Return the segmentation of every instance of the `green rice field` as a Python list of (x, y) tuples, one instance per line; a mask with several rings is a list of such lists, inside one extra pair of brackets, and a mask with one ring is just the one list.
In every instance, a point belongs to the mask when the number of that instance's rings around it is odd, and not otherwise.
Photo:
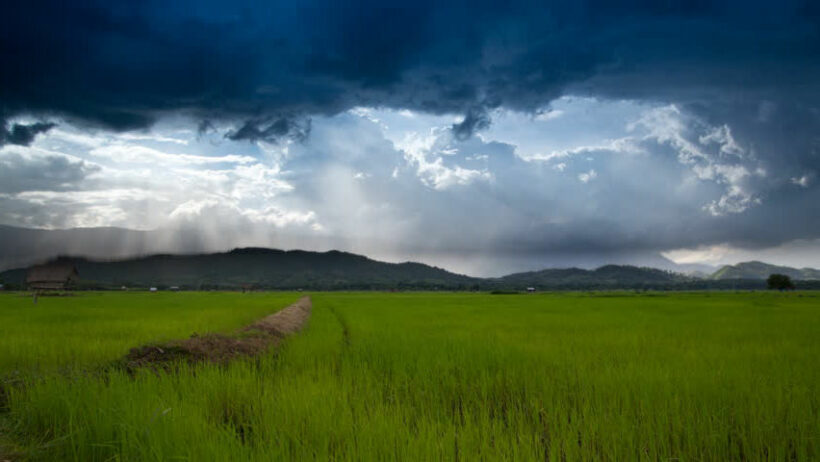
[(19, 294), (0, 295), (0, 375), (4, 382), (0, 403), (0, 459), (93, 461), (448, 460), (477, 461), (679, 460), (820, 460), (820, 293), (574, 293), (503, 295), (457, 293), (315, 293), (308, 327), (268, 354), (223, 365), (197, 364), (162, 373), (148, 369), (132, 374), (109, 366), (133, 347), (144, 343), (186, 337), (195, 332), (230, 331), (294, 302), (302, 294), (288, 293), (93, 293), (41, 298), (36, 305)]

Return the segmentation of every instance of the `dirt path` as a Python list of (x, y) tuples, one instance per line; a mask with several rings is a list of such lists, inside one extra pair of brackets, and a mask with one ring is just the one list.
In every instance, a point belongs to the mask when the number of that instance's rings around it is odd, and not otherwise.
[(163, 344), (148, 345), (131, 349), (124, 361), (126, 369), (131, 370), (147, 366), (163, 366), (179, 361), (193, 362), (208, 361), (216, 363), (226, 363), (237, 357), (258, 355), (279, 344), (283, 338), (300, 330), (306, 323), (311, 313), (312, 303), (310, 297), (305, 296), (293, 304), (231, 334), (217, 334), (195, 335), (188, 339), (171, 341)]

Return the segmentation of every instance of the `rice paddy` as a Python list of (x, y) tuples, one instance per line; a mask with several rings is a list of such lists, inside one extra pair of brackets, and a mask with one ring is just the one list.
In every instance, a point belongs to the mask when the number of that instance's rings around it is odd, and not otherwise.
[(195, 332), (232, 330), (296, 301), (298, 294), (112, 293), (41, 299), (37, 305), (16, 295), (0, 295), (0, 375), (17, 380), (6, 385), (1, 440), (8, 458), (27, 460), (191, 460), (468, 460), (815, 460), (820, 454), (820, 294), (808, 293), (721, 293), (492, 295), (459, 293), (315, 293), (308, 327), (268, 354), (224, 364), (183, 364), (174, 371), (145, 370), (132, 374), (108, 366), (132, 347), (151, 341), (185, 337)]

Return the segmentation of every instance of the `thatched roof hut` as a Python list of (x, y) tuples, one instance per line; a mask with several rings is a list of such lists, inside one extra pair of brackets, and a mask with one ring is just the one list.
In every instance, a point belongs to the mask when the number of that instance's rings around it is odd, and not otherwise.
[(34, 290), (64, 290), (68, 288), (79, 279), (79, 275), (75, 266), (71, 263), (59, 262), (55, 262), (42, 265), (31, 267), (27, 273), (26, 282), (29, 289)]

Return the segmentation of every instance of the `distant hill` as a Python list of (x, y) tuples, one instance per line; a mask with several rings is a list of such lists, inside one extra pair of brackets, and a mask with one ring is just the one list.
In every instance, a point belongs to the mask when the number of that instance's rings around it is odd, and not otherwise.
[(594, 270), (586, 270), (577, 268), (561, 269), (548, 269), (539, 271), (516, 273), (494, 280), (502, 286), (534, 287), (539, 289), (562, 288), (637, 288), (665, 286), (688, 281), (692, 279), (678, 273), (651, 268), (620, 265), (606, 265)]
[(820, 270), (809, 268), (798, 269), (790, 267), (773, 265), (757, 261), (752, 261), (723, 266), (709, 277), (714, 280), (755, 279), (766, 279), (772, 274), (784, 274), (795, 280), (820, 280)]
[[(160, 287), (177, 286), (194, 289), (220, 288), (224, 289), (237, 288), (247, 285), (270, 289), (380, 289), (397, 287), (430, 288), (448, 287), (465, 289), (479, 280), (424, 264), (407, 262), (396, 264), (376, 261), (363, 256), (337, 251), (322, 252), (290, 251), (256, 248), (245, 248), (223, 253), (192, 255), (159, 255), (116, 261), (96, 261), (83, 258), (62, 257), (58, 260), (74, 263), (82, 280), (102, 287), (140, 287), (155, 286)], [(21, 283), (24, 279), (25, 270), (12, 270), (0, 273), (0, 277), (11, 283)]]

